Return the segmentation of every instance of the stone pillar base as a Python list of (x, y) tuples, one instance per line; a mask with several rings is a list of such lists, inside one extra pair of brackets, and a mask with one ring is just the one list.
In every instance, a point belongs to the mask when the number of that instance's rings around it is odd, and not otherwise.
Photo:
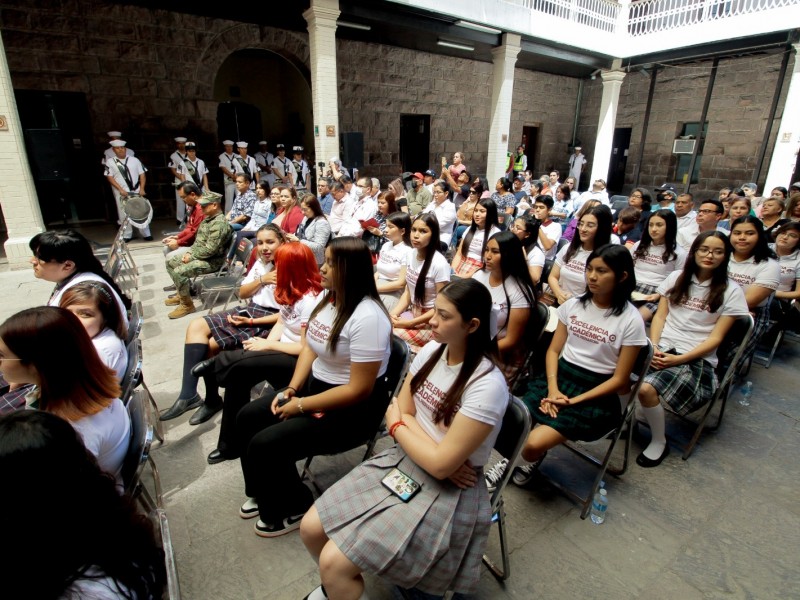
[(31, 251), (29, 245), (32, 235), (25, 237), (20, 237), (10, 238), (5, 242), (4, 247), (8, 261), (10, 270), (20, 270), (30, 268)]

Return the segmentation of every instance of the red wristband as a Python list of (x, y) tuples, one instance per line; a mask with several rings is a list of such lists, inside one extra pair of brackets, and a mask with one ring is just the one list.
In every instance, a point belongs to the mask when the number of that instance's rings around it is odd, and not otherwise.
[(389, 435), (393, 438), (395, 438), (395, 433), (398, 428), (402, 426), (408, 426), (401, 419), (390, 426), (389, 431)]

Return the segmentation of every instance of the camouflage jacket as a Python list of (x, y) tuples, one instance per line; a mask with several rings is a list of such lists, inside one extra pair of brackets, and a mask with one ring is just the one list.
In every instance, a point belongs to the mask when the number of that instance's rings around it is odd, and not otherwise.
[(220, 264), (224, 259), (229, 248), (233, 231), (222, 212), (210, 217), (206, 217), (199, 226), (194, 242), (189, 251), (193, 260), (200, 260)]

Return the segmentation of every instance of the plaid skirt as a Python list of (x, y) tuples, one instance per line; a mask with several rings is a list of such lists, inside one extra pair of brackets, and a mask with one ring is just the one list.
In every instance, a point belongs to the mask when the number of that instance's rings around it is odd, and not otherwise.
[[(551, 427), (570, 440), (592, 441), (603, 437), (618, 425), (621, 417), (619, 396), (611, 394), (569, 406), (560, 407), (557, 416), (553, 418), (539, 410), (542, 398), (547, 397), (548, 391), (547, 374), (543, 372), (528, 383), (528, 387), (522, 399), (528, 408), (534, 420), (541, 424)], [(612, 377), (612, 374), (598, 374), (559, 358), (557, 376), (560, 391), (570, 398), (574, 397), (594, 388)]]
[[(655, 294), (659, 286), (643, 284), (637, 284), (635, 287), (635, 291), (647, 295)], [(638, 308), (644, 305), (654, 315), (658, 307), (658, 302), (634, 301), (631, 302)]]
[(714, 369), (708, 361), (699, 359), (688, 363), (660, 370), (655, 370), (651, 368), (645, 376), (644, 382), (650, 384), (658, 393), (659, 397), (680, 415), (686, 415), (702, 407), (710, 401), (717, 388), (717, 377)]
[[(465, 594), (474, 593), (480, 580), (482, 557), (487, 542), (491, 519), (489, 497), (480, 471), (478, 485), (462, 490), (448, 480), (437, 480), (412, 461), (399, 446), (395, 445), (358, 466), (324, 493), (315, 503), (325, 533), (350, 560), (365, 572), (377, 575), (402, 588), (416, 588), (429, 594), (442, 595), (449, 589)], [(421, 491), (405, 503), (383, 486), (381, 481), (395, 466), (421, 484)]]
[[(212, 336), (222, 350), (230, 350), (241, 348), (244, 340), (254, 337), (266, 338), (272, 326), (237, 327), (228, 323), (227, 316), (238, 314), (239, 307), (203, 317), (211, 331)], [(251, 301), (246, 308), (253, 319), (270, 315), (275, 314), (276, 310), (260, 306)]]
[(483, 262), (469, 257), (465, 258), (459, 252), (459, 257), (457, 265), (454, 270), (454, 274), (460, 277), (469, 277), (477, 269), (482, 268)]
[[(393, 329), (393, 333), (408, 343), (412, 353), (418, 353), (423, 346), (432, 339), (432, 331), (429, 324), (426, 323), (414, 329), (400, 328)], [(428, 311), (414, 304), (411, 311), (404, 312), (401, 316), (404, 320), (418, 317)]]

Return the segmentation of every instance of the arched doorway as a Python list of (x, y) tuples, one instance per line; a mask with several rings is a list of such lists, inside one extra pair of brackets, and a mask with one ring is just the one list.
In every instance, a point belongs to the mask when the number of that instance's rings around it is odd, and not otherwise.
[(249, 141), (251, 154), (258, 150), (257, 141), (266, 138), (272, 152), (276, 143), (284, 143), (289, 151), (292, 145), (303, 145), (308, 151), (313, 141), (313, 111), (309, 76), (307, 72), (277, 53), (262, 49), (245, 49), (236, 51), (229, 55), (220, 66), (214, 82), (214, 100), (220, 103), (217, 115), (218, 135), (220, 140), (227, 139)]

